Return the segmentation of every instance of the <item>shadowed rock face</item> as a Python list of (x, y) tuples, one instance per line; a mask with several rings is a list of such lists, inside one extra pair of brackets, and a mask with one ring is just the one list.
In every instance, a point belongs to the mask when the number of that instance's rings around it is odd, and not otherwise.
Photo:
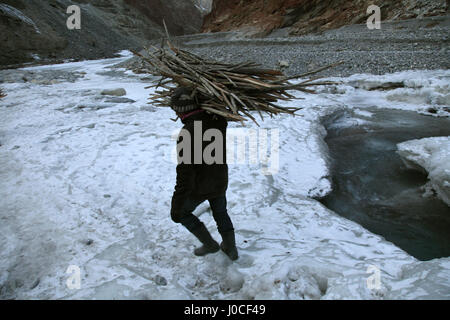
[[(117, 52), (124, 49), (139, 49), (151, 39), (160, 38), (164, 33), (161, 20), (164, 18), (172, 35), (178, 35), (199, 32), (202, 21), (202, 14), (192, 1), (163, 0), (90, 0), (0, 0), (0, 65), (7, 65), (12, 66), (26, 62), (69, 59), (92, 59), (106, 57), (111, 57)], [(66, 22), (70, 14), (66, 13), (68, 7), (74, 4), (81, 7), (81, 30), (68, 30)]]
[(190, 34), (199, 32), (202, 24), (202, 16), (200, 10), (195, 7), (192, 1), (166, 0), (123, 0), (128, 4), (136, 8), (152, 21), (153, 21), (162, 27), (163, 25), (162, 21), (164, 19), (171, 34), (176, 35)]
[(202, 29), (205, 32), (214, 32), (236, 30), (248, 30), (249, 34), (264, 35), (278, 28), (290, 28), (290, 34), (297, 35), (337, 28), (345, 25), (365, 22), (368, 16), (366, 12), (369, 5), (373, 4), (378, 5), (381, 9), (383, 20), (409, 19), (419, 17), (441, 15), (448, 13), (448, 1), (442, 0), (425, 1), (421, 0), (387, 0), (332, 0), (328, 1), (314, 0), (254, 0), (250, 1), (240, 0), (214, 0), (211, 13), (205, 17)]

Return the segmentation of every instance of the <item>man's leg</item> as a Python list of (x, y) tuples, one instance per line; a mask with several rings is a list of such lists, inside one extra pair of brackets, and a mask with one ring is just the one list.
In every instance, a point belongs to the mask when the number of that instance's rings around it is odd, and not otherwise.
[(220, 248), (218, 244), (212, 237), (204, 224), (192, 213), (195, 209), (202, 201), (196, 201), (190, 199), (185, 202), (182, 217), (179, 219), (181, 224), (187, 228), (187, 229), (204, 245), (194, 250), (194, 254), (198, 256), (202, 256), (211, 253), (217, 252)]
[(195, 201), (192, 199), (187, 199), (184, 204), (182, 214), (180, 218), (179, 219), (179, 223), (180, 223), (184, 226), (190, 231), (198, 228), (202, 223), (198, 218), (198, 217), (193, 214), (193, 212), (197, 207), (197, 206), (201, 204), (201, 201)]
[(223, 233), (228, 232), (234, 230), (232, 222), (228, 214), (227, 209), (227, 203), (225, 194), (216, 198), (208, 199), (212, 211), (213, 217), (216, 222), (219, 233)]
[(232, 261), (238, 259), (238, 254), (235, 242), (235, 237), (234, 228), (231, 220), (228, 214), (227, 209), (227, 203), (225, 194), (216, 198), (208, 199), (213, 213), (213, 218), (215, 219), (219, 233), (221, 234), (223, 241), (220, 246), (223, 251), (229, 256)]

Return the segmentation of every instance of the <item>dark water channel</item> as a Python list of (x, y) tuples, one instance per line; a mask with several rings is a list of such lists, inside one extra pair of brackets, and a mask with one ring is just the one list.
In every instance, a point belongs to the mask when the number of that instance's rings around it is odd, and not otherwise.
[(324, 119), (323, 123), (327, 130), (328, 134), (325, 140), (329, 148), (332, 166), (333, 191), (321, 200), (324, 205), (341, 215), (358, 223), (372, 232), (382, 236), (418, 259), (423, 260), (450, 256), (450, 207), (436, 197), (423, 197), (424, 191), (422, 187), (428, 182), (426, 174), (406, 168), (396, 150), (396, 144), (408, 140), (436, 136), (450, 136), (450, 119), (430, 117), (414, 112), (376, 108), (364, 109), (373, 113), (371, 117), (359, 115), (350, 110), (339, 111)]

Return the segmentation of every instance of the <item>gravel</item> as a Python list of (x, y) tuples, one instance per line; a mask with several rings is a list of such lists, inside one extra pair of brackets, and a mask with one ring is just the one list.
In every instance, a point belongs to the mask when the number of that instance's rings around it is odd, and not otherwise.
[[(298, 74), (315, 69), (321, 66), (343, 60), (343, 64), (335, 68), (322, 72), (323, 76), (347, 76), (357, 73), (383, 74), (406, 70), (431, 69), (449, 69), (450, 65), (450, 16), (443, 16), (393, 22), (382, 22), (382, 30), (369, 30), (365, 24), (346, 26), (342, 28), (325, 32), (321, 34), (314, 34), (300, 37), (289, 37), (283, 29), (279, 30), (265, 38), (252, 39), (246, 38), (241, 34), (234, 32), (176, 37), (173, 41), (179, 46), (203, 57), (228, 62), (254, 61), (267, 68), (281, 69), (288, 75)], [(123, 65), (133, 69), (140, 63), (133, 58)]]

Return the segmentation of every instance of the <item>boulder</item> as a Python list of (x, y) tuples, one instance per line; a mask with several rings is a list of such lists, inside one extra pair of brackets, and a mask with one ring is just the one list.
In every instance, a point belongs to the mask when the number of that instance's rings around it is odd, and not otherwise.
[(126, 95), (126, 90), (123, 88), (118, 88), (116, 89), (106, 89), (101, 92), (102, 95), (117, 96), (122, 96)]

